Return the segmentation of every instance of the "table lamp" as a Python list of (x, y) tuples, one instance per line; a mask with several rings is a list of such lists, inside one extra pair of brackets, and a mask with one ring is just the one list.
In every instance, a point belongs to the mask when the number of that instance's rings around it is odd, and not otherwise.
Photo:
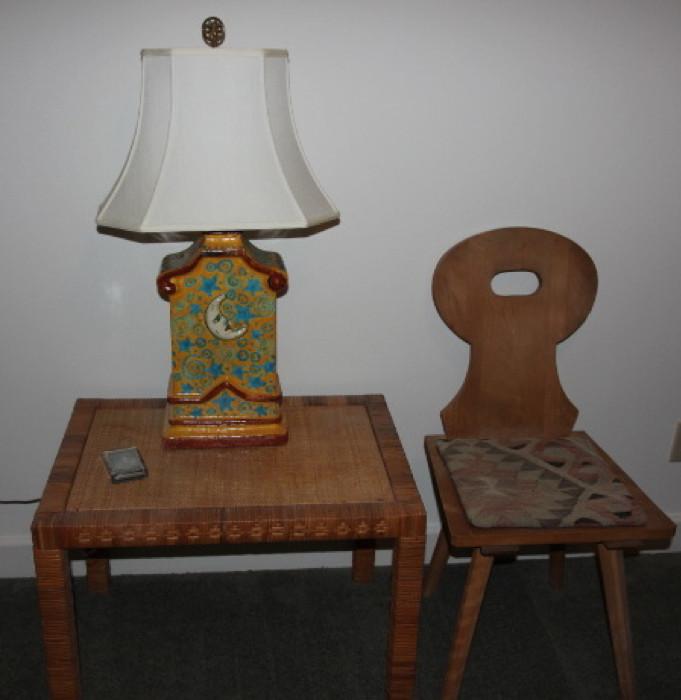
[(303, 155), (294, 126), (288, 92), (288, 54), (284, 49), (234, 50), (218, 48), (224, 38), (224, 27), (216, 17), (203, 23), (203, 38), (212, 48), (143, 50), (141, 98), (135, 136), (122, 172), (97, 213), (98, 230), (138, 240), (194, 240), (188, 249), (164, 257), (157, 279), (158, 293), (170, 304), (171, 364), (163, 438), (168, 447), (201, 447), (282, 444), (289, 436), (281, 407), (282, 397), (276, 365), (276, 298), (287, 290), (287, 274), (280, 255), (260, 250), (249, 241), (253, 238), (292, 235), (337, 224), (340, 215), (319, 187)]

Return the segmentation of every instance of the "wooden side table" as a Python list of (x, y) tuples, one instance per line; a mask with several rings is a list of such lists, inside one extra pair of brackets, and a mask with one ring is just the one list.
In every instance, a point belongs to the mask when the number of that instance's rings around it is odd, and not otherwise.
[[(386, 690), (387, 698), (411, 699), (413, 690), (425, 536), (425, 512), (383, 396), (294, 397), (283, 400), (291, 438), (285, 446), (199, 450), (166, 450), (161, 441), (165, 400), (78, 399), (32, 526), (35, 563), (49, 686), (52, 699), (80, 698), (78, 649), (69, 566), (69, 550), (104, 550), (104, 558), (87, 560), (88, 585), (106, 591), (110, 567), (105, 551), (118, 548), (274, 542), (354, 541), (353, 570), (354, 580), (367, 580), (373, 570), (375, 540), (393, 541), (392, 596)], [(150, 474), (145, 480), (112, 485), (100, 456), (102, 450), (138, 446)]]

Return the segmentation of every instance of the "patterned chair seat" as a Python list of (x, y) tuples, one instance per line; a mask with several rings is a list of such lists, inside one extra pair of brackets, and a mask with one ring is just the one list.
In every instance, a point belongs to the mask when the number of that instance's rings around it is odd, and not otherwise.
[(612, 470), (585, 434), (573, 434), (569, 437), (553, 439), (516, 439), (512, 440), (468, 439), (441, 440), (436, 444), (456, 486), (468, 519), (476, 528), (511, 527), (544, 528), (582, 526), (640, 526), (646, 523), (645, 514), (622, 482)]

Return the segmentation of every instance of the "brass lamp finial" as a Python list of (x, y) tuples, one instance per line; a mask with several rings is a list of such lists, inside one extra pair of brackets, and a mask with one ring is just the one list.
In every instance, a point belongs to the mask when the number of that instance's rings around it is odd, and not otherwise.
[(225, 36), (225, 31), (224, 24), (220, 18), (213, 16), (204, 20), (202, 27), (202, 38), (207, 45), (214, 48), (219, 46), (224, 42)]

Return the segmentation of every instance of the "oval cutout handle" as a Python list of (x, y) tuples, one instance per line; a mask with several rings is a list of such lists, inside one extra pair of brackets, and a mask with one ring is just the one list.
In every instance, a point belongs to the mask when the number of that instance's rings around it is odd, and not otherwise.
[(536, 273), (526, 270), (501, 272), (495, 275), (491, 281), (491, 288), (496, 295), (503, 296), (528, 296), (533, 294), (538, 290), (541, 283), (540, 279)]

